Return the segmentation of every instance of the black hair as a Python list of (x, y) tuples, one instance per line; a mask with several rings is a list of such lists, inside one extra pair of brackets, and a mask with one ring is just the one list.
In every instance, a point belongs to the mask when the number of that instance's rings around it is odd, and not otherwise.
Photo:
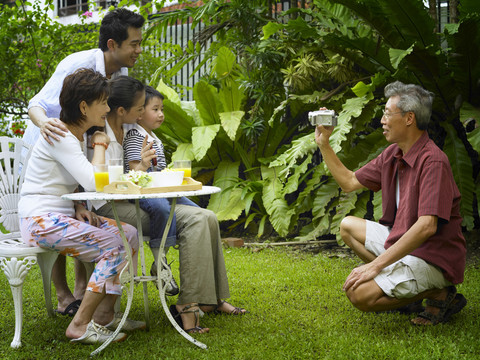
[(89, 105), (98, 100), (105, 100), (109, 94), (108, 80), (101, 74), (91, 69), (82, 68), (65, 77), (59, 98), (59, 102), (61, 107), (60, 118), (65, 124), (78, 125), (86, 120), (80, 109), (80, 104), (83, 100)]
[(120, 47), (122, 42), (128, 38), (128, 27), (141, 28), (145, 21), (144, 17), (125, 8), (118, 8), (106, 14), (101, 23), (99, 35), (99, 48), (104, 52), (108, 51), (107, 41), (112, 38)]
[(157, 97), (163, 100), (164, 100), (164, 96), (157, 90), (151, 86), (146, 86), (145, 89), (145, 105), (147, 105), (151, 99)]
[(131, 77), (127, 76), (119, 76), (109, 81), (110, 85), (110, 94), (108, 99), (108, 103), (111, 113), (120, 107), (122, 107), (128, 111), (134, 104), (138, 97), (144, 93), (145, 89), (145, 85), (140, 81)]

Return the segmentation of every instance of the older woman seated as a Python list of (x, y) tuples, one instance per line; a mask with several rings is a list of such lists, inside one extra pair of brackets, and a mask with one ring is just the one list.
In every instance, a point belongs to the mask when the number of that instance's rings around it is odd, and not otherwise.
[[(98, 132), (94, 135), (94, 142), (103, 145), (95, 147), (92, 163), (88, 161), (83, 152), (83, 137), (86, 130), (93, 126), (104, 126), (109, 107), (107, 103), (109, 92), (107, 81), (100, 73), (91, 70), (81, 69), (65, 78), (60, 97), (61, 112), (60, 118), (69, 130), (57, 143), (50, 145), (41, 136), (34, 147), (28, 166), (19, 204), (20, 224), (23, 240), (29, 245), (50, 249), (65, 255), (75, 257), (84, 262), (97, 262), (96, 268), (89, 281), (82, 303), (66, 331), (66, 336), (74, 342), (91, 344), (104, 342), (120, 322), (114, 313), (114, 306), (117, 296), (121, 294), (119, 274), (126, 264), (126, 252), (118, 229), (114, 220), (98, 216), (87, 210), (81, 205), (61, 198), (63, 194), (74, 192), (79, 184), (87, 190), (95, 190), (93, 164), (104, 163), (105, 151), (110, 139), (106, 134)], [(133, 262), (136, 270), (138, 243), (137, 230), (126, 223), (123, 227), (134, 257)], [(124, 333), (119, 333), (113, 341), (122, 341), (127, 337)]]

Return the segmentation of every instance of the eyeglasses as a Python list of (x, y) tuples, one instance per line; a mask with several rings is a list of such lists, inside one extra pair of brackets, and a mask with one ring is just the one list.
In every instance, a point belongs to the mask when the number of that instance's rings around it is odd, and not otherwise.
[(404, 111), (400, 111), (392, 113), (389, 113), (385, 111), (387, 110), (382, 110), (383, 114), (383, 116), (387, 119), (388, 119), (392, 116), (396, 114), (405, 113)]

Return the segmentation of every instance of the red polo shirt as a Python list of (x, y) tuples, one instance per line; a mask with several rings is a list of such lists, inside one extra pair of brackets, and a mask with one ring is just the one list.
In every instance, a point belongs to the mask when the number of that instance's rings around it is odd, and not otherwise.
[[(461, 231), (460, 200), (460, 194), (455, 182), (447, 156), (438, 148), (425, 132), (404, 157), (398, 145), (392, 144), (376, 158), (357, 171), (355, 175), (360, 183), (369, 189), (375, 191), (382, 190), (382, 203), (383, 215), (379, 222), (392, 228), (385, 244), (386, 250), (393, 244), (423, 215), (433, 215), (438, 217), (438, 228), (437, 233), (428, 239), (418, 248), (414, 250), (411, 254), (437, 266), (443, 270), (445, 278), (454, 284), (462, 283), (464, 276), (466, 253), (466, 243)], [(398, 210), (396, 204), (396, 176), (398, 172), (399, 178), (400, 199)]]

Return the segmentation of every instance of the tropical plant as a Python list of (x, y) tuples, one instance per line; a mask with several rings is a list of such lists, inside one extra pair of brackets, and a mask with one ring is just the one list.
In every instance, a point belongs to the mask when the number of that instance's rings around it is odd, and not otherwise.
[[(416, 0), (394, 1), (367, 0), (352, 2), (345, 0), (311, 0), (308, 8), (293, 8), (276, 17), (271, 16), (270, 1), (249, 2), (238, 0), (229, 2), (216, 0), (196, 9), (190, 9), (182, 15), (164, 15), (171, 20), (192, 16), (195, 24), (202, 20), (209, 24), (200, 39), (207, 40), (214, 33), (217, 39), (209, 49), (206, 62), (211, 61), (221, 46), (229, 42), (237, 56), (239, 79), (246, 97), (242, 109), (244, 115), (237, 129), (234, 153), (252, 148), (256, 150), (268, 147), (269, 133), (274, 132), (282, 140), (271, 151), (256, 157), (252, 163), (248, 153), (232, 156), (230, 151), (211, 140), (223, 132), (216, 126), (196, 138), (206, 140), (203, 151), (210, 160), (210, 169), (223, 156), (233, 163), (240, 160), (239, 171), (224, 171), (226, 202), (232, 189), (242, 188), (241, 199), (249, 199), (244, 222), (255, 218), (269, 221), (281, 236), (299, 232), (302, 240), (337, 232), (341, 219), (348, 214), (377, 219), (381, 216), (381, 194), (359, 191), (352, 194), (343, 195), (319, 157), (312, 128), (307, 127), (306, 112), (326, 106), (339, 112), (339, 123), (331, 139), (332, 145), (348, 168), (357, 169), (380, 153), (388, 144), (379, 130), (384, 86), (394, 80), (419, 84), (436, 94), (430, 134), (449, 156), (456, 180), (463, 197), (461, 209), (466, 229), (472, 229), (478, 216), (476, 194), (479, 190), (478, 171), (479, 130), (475, 130), (467, 135), (464, 126), (471, 118), (478, 118), (478, 62), (471, 61), (479, 56), (478, 4), (471, 0), (462, 1), (459, 23), (446, 26), (444, 33), (435, 33), (436, 26), (422, 2)], [(175, 46), (176, 61), (186, 61), (197, 56), (202, 47), (193, 41), (186, 50)], [(256, 5), (258, 10), (250, 16), (250, 23), (242, 27), (233, 25)], [(216, 75), (204, 77), (209, 83), (221, 89)], [(212, 143), (217, 147), (217, 157), (211, 155)], [(187, 131), (183, 138), (189, 141), (194, 137)], [(247, 212), (256, 209), (261, 216)]]
[[(157, 134), (163, 141), (167, 148), (176, 148), (171, 159), (189, 159), (194, 161), (194, 170), (199, 172), (196, 177), (206, 182), (213, 180), (214, 184), (224, 189), (221, 193), (212, 196), (208, 208), (215, 211), (219, 220), (237, 220), (244, 210), (246, 215), (239, 222), (247, 226), (255, 218), (259, 223), (258, 235), (262, 234), (268, 216), (280, 201), (268, 202), (261, 198), (266, 196), (262, 173), (270, 170), (261, 164), (277, 152), (280, 147), (288, 142), (294, 131), (279, 122), (274, 129), (269, 128), (262, 133), (258, 142), (252, 142), (248, 135), (240, 129), (245, 113), (242, 109), (244, 105), (245, 93), (240, 86), (239, 69), (234, 52), (223, 46), (212, 63), (212, 73), (210, 77), (216, 79), (218, 88), (202, 80), (193, 87), (194, 102), (182, 102), (176, 92), (161, 80), (157, 88), (165, 95), (164, 110), (166, 121)], [(274, 190), (274, 183), (269, 187)]]
[[(384, 100), (380, 91), (389, 81), (398, 80), (408, 83), (416, 83), (435, 93), (434, 110), (429, 132), (448, 155), (457, 184), (462, 194), (461, 212), (464, 219), (463, 225), (470, 230), (475, 226), (474, 220), (478, 218), (478, 205), (475, 193), (479, 191), (478, 170), (479, 134), (477, 129), (467, 136), (463, 123), (472, 118), (480, 119), (480, 86), (480, 63), (471, 60), (479, 57), (480, 47), (480, 7), (473, 1), (464, 1), (459, 24), (449, 24), (443, 34), (434, 33), (435, 25), (422, 3), (415, 0), (395, 1), (366, 0), (362, 1), (331, 0), (327, 1), (313, 1), (312, 9), (298, 9), (292, 10), (302, 15), (284, 25), (273, 21), (264, 28), (265, 39), (275, 35), (279, 47), (298, 46), (290, 41), (289, 34), (298, 34), (304, 40), (299, 48), (299, 54), (307, 48), (309, 53), (326, 55), (326, 51), (336, 53), (353, 63), (357, 74), (363, 74), (369, 76), (369, 81), (354, 79), (352, 84), (341, 84), (342, 92), (330, 92), (330, 88), (323, 88), (309, 95), (293, 94), (277, 108), (271, 122), (283, 115), (287, 109), (292, 117), (300, 118), (307, 109), (328, 106), (340, 112), (339, 123), (331, 138), (332, 145), (342, 160), (352, 169), (357, 169), (387, 146), (378, 128), (381, 104)], [(341, 219), (347, 214), (366, 215), (366, 209), (370, 209), (369, 216), (377, 217), (381, 214), (379, 193), (373, 196), (365, 191), (341, 196), (324, 164), (305, 166), (305, 173), (314, 166), (314, 171), (305, 178), (305, 188), (299, 194), (298, 199), (310, 197), (315, 199), (311, 205), (301, 210), (312, 211), (313, 223), (304, 229), (302, 238), (307, 239), (328, 233), (337, 228)], [(304, 146), (293, 146), (268, 166), (280, 169), (278, 180), (286, 189), (290, 178), (288, 174), (306, 161), (315, 149), (315, 144), (307, 144), (314, 137), (310, 133), (301, 142)], [(284, 190), (279, 192), (279, 197), (286, 195)], [(368, 205), (373, 198), (373, 208)], [(298, 200), (292, 206), (298, 206)]]

